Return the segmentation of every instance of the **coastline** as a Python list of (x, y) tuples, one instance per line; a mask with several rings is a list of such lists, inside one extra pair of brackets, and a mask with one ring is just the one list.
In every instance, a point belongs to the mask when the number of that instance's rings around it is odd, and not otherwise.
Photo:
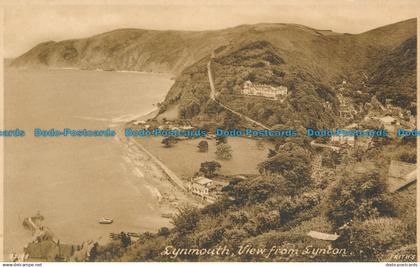
[[(141, 180), (141, 184), (147, 189), (152, 197), (150, 203), (143, 203), (143, 205), (153, 206), (156, 213), (161, 215), (143, 219), (152, 221), (155, 226), (156, 230), (162, 227), (170, 227), (170, 216), (177, 212), (177, 208), (181, 205), (186, 204), (189, 200), (187, 194), (174, 185), (170, 180), (163, 169), (155, 161), (152, 157), (145, 152), (137, 142), (124, 136), (124, 129), (125, 125), (134, 119), (146, 120), (156, 116), (158, 110), (154, 109), (141, 114), (130, 114), (110, 120), (118, 123), (113, 126), (117, 133), (115, 140), (121, 146), (124, 151), (124, 159), (131, 167), (136, 176)], [(81, 246), (82, 250), (77, 250), (72, 257), (77, 257), (80, 261), (84, 256), (80, 254), (86, 254), (91, 246), (96, 242), (103, 245), (110, 242), (108, 236), (112, 231), (93, 239), (87, 239), (78, 244), (68, 243), (64, 240), (61, 242), (57, 242), (61, 236), (56, 236), (51, 231), (51, 236), (54, 236), (54, 240), (45, 240), (41, 242), (36, 241), (35, 234), (32, 239), (22, 250), (10, 255), (10, 259), (17, 257), (22, 260), (31, 260), (31, 256), (39, 254), (40, 249), (46, 255), (57, 247), (69, 246), (74, 247)], [(42, 250), (44, 242), (51, 242), (55, 244), (50, 249)], [(48, 224), (44, 226), (48, 230)]]
[[(175, 213), (179, 204), (182, 202), (183, 196), (177, 192), (173, 192), (173, 186), (160, 169), (145, 153), (135, 147), (131, 140), (126, 139), (123, 132), (114, 139), (109, 139), (111, 147), (117, 147), (116, 154), (122, 160), (121, 165), (125, 165), (129, 179), (120, 181), (129, 187), (131, 194), (136, 194), (144, 197), (146, 201), (142, 202), (135, 201), (134, 206), (132, 200), (126, 210), (135, 216), (128, 216), (129, 218), (137, 216), (141, 220), (129, 220), (123, 219), (118, 215), (110, 214), (110, 217), (115, 219), (114, 225), (119, 225), (122, 221), (129, 228), (119, 228), (123, 231), (136, 233), (151, 232), (155, 232), (161, 227), (171, 227), (170, 218), (161, 215)], [(118, 232), (118, 230), (112, 230), (102, 226), (98, 226), (96, 220), (90, 221), (94, 228), (95, 235), (85, 236), (73, 233), (76, 237), (75, 238), (63, 235), (59, 232), (64, 228), (56, 229), (54, 224), (57, 218), (47, 215), (44, 227), (49, 228), (62, 246), (73, 245), (77, 247), (96, 242), (103, 244), (110, 243), (109, 234)], [(127, 123), (136, 119), (141, 120), (146, 120), (152, 118), (158, 114), (158, 107), (152, 107), (152, 103), (160, 99), (157, 99), (152, 102), (145, 103), (140, 107), (144, 112), (133, 112), (121, 116), (111, 117), (89, 117), (73, 116), (71, 113), (69, 117), (81, 120), (91, 120), (96, 121), (104, 127), (112, 128), (116, 130), (123, 129)], [(21, 228), (21, 221), (19, 219), (18, 230), (28, 235), (28, 240), (24, 240), (4, 256), (9, 260), (12, 253), (23, 255), (25, 251), (31, 250), (34, 253), (27, 253), (30, 255), (41, 254), (48, 255), (48, 251), (43, 249), (45, 243), (41, 244), (34, 240), (35, 234), (31, 238), (31, 233)], [(142, 206), (146, 207), (151, 210), (146, 216), (138, 210), (143, 210)], [(102, 232), (96, 235), (96, 227), (101, 227)], [(35, 208), (26, 215), (30, 217), (32, 212), (36, 212)], [(53, 249), (57, 246), (53, 244), (50, 251), (52, 253)], [(53, 217), (54, 223), (50, 222)]]
[(146, 71), (126, 70), (119, 70), (111, 69), (109, 70), (97, 68), (89, 68), (67, 67), (49, 66), (43, 65), (39, 65), (17, 66), (11, 66), (11, 62), (15, 59), (6, 59), (6, 61), (10, 61), (5, 63), (5, 67), (7, 68), (24, 69), (37, 69), (58, 70), (69, 70), (86, 71), (107, 72), (128, 73), (135, 74), (139, 74), (160, 75), (165, 75), (169, 76), (174, 77), (174, 75), (170, 73), (166, 72)]
[(112, 120), (120, 123), (115, 129), (117, 133), (117, 139), (126, 148), (126, 158), (134, 169), (139, 178), (144, 180), (144, 185), (157, 200), (162, 214), (174, 214), (179, 206), (188, 202), (189, 198), (182, 185), (180, 180), (174, 181), (171, 175), (175, 175), (171, 171), (150, 152), (145, 149), (135, 138), (126, 137), (124, 134), (124, 127), (134, 120), (146, 121), (157, 116), (159, 110), (158, 108), (154, 108), (142, 114), (134, 114), (122, 116)]
[(117, 135), (117, 140), (121, 143), (125, 150), (125, 159), (132, 167), (139, 179), (142, 179), (143, 184), (150, 192), (154, 196), (156, 201), (158, 202), (162, 213), (167, 212), (175, 212), (180, 203), (184, 198), (185, 192), (176, 187), (162, 168), (149, 153), (147, 153), (141, 145), (135, 140), (125, 137), (123, 128), (121, 127), (116, 129)]
[(53, 67), (47, 66), (46, 68), (50, 70), (68, 70), (87, 71), (106, 72), (128, 73), (135, 74), (139, 74), (166, 75), (173, 76), (172, 74), (164, 72), (143, 71), (125, 70), (107, 70), (98, 68), (94, 69), (85, 68), (69, 67)]
[(144, 113), (138, 114), (129, 114), (118, 117), (111, 120), (114, 123), (123, 123), (124, 125), (134, 120), (140, 120), (145, 121), (149, 119), (151, 119), (158, 115), (159, 109), (156, 107), (155, 107), (150, 110), (149, 110)]

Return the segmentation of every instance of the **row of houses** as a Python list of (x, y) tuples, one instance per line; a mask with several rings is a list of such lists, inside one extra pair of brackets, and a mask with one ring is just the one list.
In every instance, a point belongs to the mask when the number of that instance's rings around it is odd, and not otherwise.
[[(396, 116), (387, 115), (383, 116), (374, 116), (370, 114), (364, 118), (362, 122), (376, 121), (383, 129), (387, 131), (390, 137), (397, 137), (397, 131), (399, 128), (410, 129), (415, 129), (415, 121), (410, 121), (404, 120)], [(353, 136), (331, 136), (330, 142), (335, 145), (344, 145), (355, 146), (357, 143), (363, 145), (369, 145), (372, 141), (372, 137), (362, 137), (358, 138)], [(354, 123), (345, 127), (345, 129), (354, 129), (359, 128), (358, 124)], [(373, 130), (379, 130), (378, 128)]]
[(161, 130), (193, 130), (194, 128), (193, 126), (189, 125), (179, 125), (175, 123), (172, 123), (168, 121), (162, 124), (160, 124), (156, 125), (156, 122), (148, 123), (144, 121), (133, 121), (133, 125), (134, 125), (146, 130), (150, 130), (156, 127), (157, 128)]
[(262, 84), (255, 84), (248, 80), (244, 84), (242, 91), (243, 96), (244, 95), (251, 96), (257, 96), (269, 98), (276, 100), (281, 98), (287, 96), (288, 90), (288, 88), (284, 86), (280, 86), (276, 87), (270, 85)]
[[(385, 102), (385, 108), (387, 113), (395, 117), (397, 117), (400, 119), (408, 121), (412, 123), (415, 121), (415, 116), (413, 116), (410, 110), (404, 110), (400, 107), (399, 107), (392, 105), (392, 99), (386, 99)], [(411, 102), (409, 107), (408, 105), (406, 108), (411, 108), (416, 109), (416, 105), (418, 105), (414, 102)]]

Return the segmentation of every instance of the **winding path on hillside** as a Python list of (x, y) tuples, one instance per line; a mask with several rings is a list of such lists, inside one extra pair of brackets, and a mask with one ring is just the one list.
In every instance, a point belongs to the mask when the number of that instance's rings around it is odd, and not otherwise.
[(208, 76), (211, 89), (210, 96), (210, 98), (214, 101), (219, 105), (225, 109), (235, 114), (251, 123), (255, 126), (255, 125), (267, 130), (271, 130), (271, 129), (263, 124), (252, 119), (230, 108), (216, 100), (216, 92), (214, 84), (214, 82), (211, 69), (211, 59), (207, 64)]

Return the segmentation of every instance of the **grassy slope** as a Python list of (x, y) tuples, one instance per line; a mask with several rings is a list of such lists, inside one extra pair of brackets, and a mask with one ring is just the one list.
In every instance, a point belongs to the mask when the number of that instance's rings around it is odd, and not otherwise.
[(266, 144), (266, 149), (257, 150), (255, 141), (247, 138), (229, 138), (229, 144), (232, 148), (232, 159), (228, 160), (218, 160), (215, 154), (216, 149), (215, 140), (207, 140), (209, 144), (209, 151), (204, 153), (200, 153), (197, 148), (199, 141), (207, 139), (195, 139), (183, 141), (178, 144), (173, 145), (170, 149), (165, 147), (161, 144), (161, 138), (144, 138), (138, 141), (161, 160), (173, 171), (179, 176), (187, 181), (200, 170), (200, 163), (214, 160), (218, 161), (222, 166), (218, 173), (225, 175), (246, 174), (258, 174), (257, 165), (267, 157), (267, 149), (272, 145)]

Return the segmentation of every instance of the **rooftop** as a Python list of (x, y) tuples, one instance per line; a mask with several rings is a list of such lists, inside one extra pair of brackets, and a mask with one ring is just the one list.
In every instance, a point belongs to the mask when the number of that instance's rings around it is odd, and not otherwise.
[(381, 120), (381, 121), (385, 123), (391, 123), (397, 120), (393, 117), (391, 116), (386, 116), (379, 119)]
[(416, 182), (417, 178), (417, 169), (415, 169), (407, 175), (406, 176), (403, 182), (400, 183), (396, 185), (391, 188), (390, 189), (391, 192), (394, 192), (404, 188), (415, 182)]
[(209, 184), (213, 182), (212, 180), (202, 176), (198, 177), (193, 180), (193, 182), (198, 184), (205, 185)]
[(336, 239), (340, 236), (336, 234), (330, 234), (314, 231), (310, 231), (307, 235), (313, 238), (322, 240), (333, 241), (338, 240)]
[(399, 178), (403, 178), (416, 169), (416, 164), (409, 163), (401, 161), (395, 160), (391, 160), (391, 163), (389, 167), (388, 174), (389, 176)]

